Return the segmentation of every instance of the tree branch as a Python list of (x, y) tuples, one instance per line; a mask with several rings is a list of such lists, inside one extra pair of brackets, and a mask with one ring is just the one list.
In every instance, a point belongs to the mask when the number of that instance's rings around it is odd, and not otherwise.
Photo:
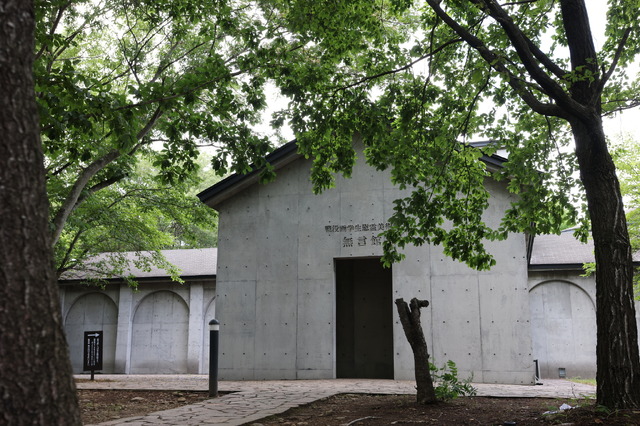
[(520, 1), (510, 2), (502, 4), (503, 8), (505, 6), (519, 5), (524, 4), (534, 3), (538, 1), (539, 0), (524, 0)]
[[(72, 32), (65, 38), (64, 43), (57, 48), (50, 51), (51, 56), (46, 67), (48, 71), (51, 71), (53, 64), (70, 46), (70, 42), (74, 40), (90, 22), (94, 18), (98, 15), (106, 13), (110, 8), (106, 5), (104, 9), (96, 6), (91, 15), (86, 16), (83, 22)], [(51, 38), (55, 33), (55, 31), (59, 23), (59, 19), (63, 15), (59, 15), (58, 20), (52, 28), (50, 35)], [(60, 13), (73, 3), (72, 1), (60, 9)], [(39, 53), (44, 54), (44, 46)]]
[(626, 99), (622, 100), (609, 100), (605, 105), (613, 103), (615, 104), (620, 103), (626, 103), (623, 105), (606, 112), (602, 113), (603, 116), (608, 116), (613, 114), (640, 106), (640, 99)]
[[(597, 113), (601, 114), (601, 95), (597, 60), (597, 56), (591, 33), (588, 16), (584, 0), (562, 0), (560, 4), (563, 23), (569, 49), (572, 71), (581, 74), (585, 71), (590, 71), (592, 75), (580, 78), (573, 82), (570, 88), (571, 97), (586, 108), (595, 107)], [(578, 117), (583, 121), (591, 121), (593, 116), (587, 113), (587, 115)]]
[[(118, 150), (113, 150), (94, 161), (82, 170), (54, 218), (52, 222), (53, 227), (52, 240), (52, 245), (55, 246), (59, 239), (64, 225), (72, 212), (77, 208), (80, 198), (88, 183), (96, 174), (118, 158), (122, 156), (122, 152)], [(152, 128), (163, 113), (162, 109), (158, 107), (143, 129), (138, 132), (137, 138), (141, 141)], [(128, 153), (128, 155), (134, 154), (145, 142), (138, 142)]]
[(86, 190), (81, 193), (76, 202), (73, 208), (74, 210), (84, 201), (88, 198), (95, 193), (112, 185), (118, 182), (123, 179), (127, 175), (118, 175), (104, 180), (92, 186)]
[(56, 170), (51, 172), (50, 175), (51, 176), (55, 176), (61, 173), (66, 169), (72, 164), (72, 162), (68, 162)]
[[(60, 7), (57, 11), (57, 13), (52, 24), (48, 35), (51, 37), (54, 35), (57, 28), (63, 15), (66, 10), (73, 2), (70, 1)], [(40, 49), (35, 55), (34, 62), (37, 62), (44, 53), (46, 49), (46, 44), (43, 44)]]
[[(216, 78), (204, 82), (190, 89), (183, 92), (154, 99), (144, 101), (115, 108), (114, 111), (124, 110), (166, 101), (176, 99), (185, 95), (196, 91), (206, 87), (220, 79)], [(225, 77), (234, 77), (244, 73), (246, 71), (237, 71), (230, 74)]]
[(113, 150), (96, 160), (83, 169), (71, 189), (54, 218), (53, 223), (52, 245), (55, 245), (58, 241), (62, 232), (63, 227), (72, 211), (75, 209), (78, 200), (82, 192), (90, 180), (101, 170), (116, 159), (121, 156), (120, 150)]
[(484, 6), (489, 13), (500, 25), (511, 42), (529, 75), (534, 80), (541, 86), (545, 93), (564, 109), (574, 115), (582, 117), (589, 117), (588, 112), (585, 106), (575, 100), (564, 90), (562, 86), (555, 81), (538, 66), (536, 59), (543, 58), (543, 64), (548, 64), (555, 74), (563, 71), (558, 67), (536, 47), (537, 55), (534, 54), (531, 49), (533, 42), (526, 37), (505, 10), (494, 0), (469, 0), (481, 7)]
[[(180, 59), (177, 58), (172, 61), (168, 60), (166, 64), (163, 65), (162, 59), (158, 64), (156, 71), (150, 81), (151, 83), (155, 82), (159, 78), (163, 71), (169, 67), (169, 66)], [(181, 43), (177, 42), (170, 47), (165, 56), (165, 58), (169, 58)]]
[(608, 70), (604, 74), (599, 84), (598, 91), (601, 94), (607, 81), (609, 80), (615, 69), (624, 50), (626, 44), (633, 28), (627, 28), (617, 47), (612, 63)]
[(57, 265), (56, 270), (57, 274), (57, 278), (60, 278), (61, 274), (67, 270), (71, 269), (72, 266), (67, 267), (67, 262), (68, 262), (73, 249), (78, 241), (80, 237), (85, 231), (81, 229), (77, 231), (74, 237), (70, 243), (64, 256), (59, 265)]
[(529, 48), (535, 57), (537, 59), (551, 72), (558, 78), (563, 79), (569, 71), (564, 70), (549, 58), (545, 53), (541, 51), (539, 47), (531, 40), (528, 37), (524, 36), (528, 44)]
[(454, 43), (464, 41), (460, 38), (450, 40), (429, 53), (422, 56), (413, 61), (408, 64), (396, 69), (392, 70), (385, 71), (371, 76), (367, 76), (357, 81), (346, 86), (340, 87), (333, 90), (334, 93), (338, 91), (342, 91), (359, 85), (364, 83), (368, 81), (374, 80), (391, 74), (395, 74), (406, 70), (410, 68), (417, 63), (425, 59), (433, 56), (448, 46)]
[[(543, 52), (539, 48), (532, 40), (523, 33), (523, 36), (527, 42), (531, 51), (536, 58), (548, 70), (552, 73), (559, 79), (563, 79), (568, 72), (567, 70), (562, 69), (559, 65), (554, 62)], [(502, 4), (501, 7), (534, 3), (539, 0), (523, 0), (525, 1), (514, 2)], [(553, 6), (551, 4), (549, 11)]]
[(470, 105), (469, 106), (466, 117), (465, 117), (461, 131), (463, 135), (467, 136), (468, 127), (470, 122), (473, 109), (480, 99), (481, 94), (485, 91), (486, 88), (489, 84), (491, 80), (491, 73), (488, 73), (485, 83), (479, 89), (474, 96)]
[[(144, 138), (155, 125), (161, 116), (163, 115), (164, 111), (159, 105), (154, 112), (154, 113), (147, 123), (137, 134), (137, 139), (140, 140)], [(140, 144), (137, 144), (134, 148), (129, 154), (132, 154), (139, 148)]]
[(468, 44), (478, 52), (481, 56), (492, 68), (506, 77), (507, 82), (518, 95), (533, 111), (546, 116), (556, 116), (565, 118), (566, 114), (558, 105), (552, 104), (546, 104), (538, 100), (528, 89), (526, 83), (516, 76), (505, 66), (503, 58), (491, 50), (479, 39), (459, 24), (440, 7), (440, 0), (427, 0), (428, 4), (441, 19)]

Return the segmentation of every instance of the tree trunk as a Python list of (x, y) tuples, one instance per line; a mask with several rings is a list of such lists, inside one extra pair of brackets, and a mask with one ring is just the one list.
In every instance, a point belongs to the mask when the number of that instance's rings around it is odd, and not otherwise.
[(429, 404), (437, 402), (429, 367), (429, 357), (427, 345), (421, 325), (420, 316), (420, 308), (428, 306), (429, 302), (425, 300), (411, 299), (409, 307), (401, 297), (395, 301), (404, 332), (408, 340), (413, 351), (417, 391), (417, 404)]
[(570, 51), (572, 71), (578, 76), (582, 73), (581, 69), (588, 69), (596, 79), (582, 78), (573, 83), (570, 88), (571, 97), (585, 107), (582, 111), (573, 111), (569, 120), (574, 137), (581, 178), (585, 188), (595, 250), (596, 270), (597, 378), (597, 403), (611, 409), (640, 407), (640, 363), (633, 291), (633, 276), (632, 255), (622, 198), (614, 164), (608, 151), (601, 118), (601, 105), (600, 80), (605, 77), (599, 74), (598, 63), (584, 0), (561, 0), (561, 6), (564, 27)]
[(0, 399), (0, 424), (13, 425), (31, 424), (50, 425), (81, 425), (80, 414), (62, 324), (49, 235), (47, 200), (45, 189), (43, 160), (39, 134), (39, 127), (32, 74), (34, 43), (34, 14), (32, 1), (0, 1)]
[(585, 187), (595, 249), (596, 271), (597, 370), (597, 403), (610, 408), (627, 408), (640, 407), (640, 363), (633, 291), (633, 276), (632, 255), (622, 198), (613, 162), (608, 152), (599, 114), (594, 114), (593, 119), (587, 122), (572, 122), (572, 128), (577, 147), (576, 151), (580, 167), (582, 181)]

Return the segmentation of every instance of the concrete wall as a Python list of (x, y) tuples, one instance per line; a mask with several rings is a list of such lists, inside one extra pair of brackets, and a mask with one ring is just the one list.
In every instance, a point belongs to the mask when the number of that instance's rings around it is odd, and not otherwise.
[(104, 290), (94, 287), (67, 284), (59, 286), (64, 324), (70, 351), (72, 366), (75, 373), (82, 373), (84, 331), (103, 330), (103, 373), (147, 374), (184, 373), (208, 373), (209, 336), (208, 323), (215, 316), (215, 280), (187, 281), (184, 285), (169, 281), (141, 282), (136, 292), (124, 283), (108, 284)]
[(596, 354), (595, 284), (595, 277), (580, 277), (577, 271), (556, 271), (552, 272), (529, 272), (530, 304), (534, 358), (539, 360), (541, 378), (559, 378), (558, 368), (564, 368), (568, 377), (595, 378)]
[[(559, 378), (559, 368), (565, 369), (566, 377), (596, 378), (596, 317), (595, 276), (587, 277), (580, 276), (583, 271), (531, 271), (529, 274), (530, 304), (532, 327), (533, 353), (534, 359), (539, 359), (541, 378)], [(637, 323), (640, 322), (639, 313), (640, 303), (636, 302)]]
[[(393, 201), (404, 194), (391, 184), (388, 174), (376, 171), (359, 160), (351, 179), (338, 178), (335, 188), (313, 196), (309, 176), (309, 161), (299, 160), (281, 169), (275, 182), (251, 187), (218, 206), (220, 216), (217, 285), (217, 315), (221, 323), (220, 379), (316, 379), (336, 377), (336, 306), (335, 259), (378, 257), (383, 253), (378, 233), (392, 213)], [(406, 248), (407, 259), (394, 266), (392, 272), (392, 298), (425, 298), (432, 303), (421, 315), (432, 358), (441, 365), (450, 359), (457, 363), (462, 375), (473, 374), (475, 382), (532, 383), (534, 372), (532, 353), (524, 235), (514, 235), (505, 241), (488, 244), (498, 263), (490, 272), (477, 272), (443, 255), (440, 248), (428, 246)], [(396, 379), (413, 379), (413, 357), (394, 309), (392, 318), (380, 318), (393, 325), (394, 375)], [(510, 198), (503, 185), (488, 180), (487, 185), (492, 195), (486, 220), (491, 223), (508, 205)]]

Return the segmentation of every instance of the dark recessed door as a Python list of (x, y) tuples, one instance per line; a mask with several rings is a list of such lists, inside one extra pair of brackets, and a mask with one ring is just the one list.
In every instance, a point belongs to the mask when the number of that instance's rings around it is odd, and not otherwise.
[(336, 372), (338, 378), (369, 378), (394, 379), (393, 362), (393, 333), (392, 328), (393, 314), (392, 291), (392, 276), (390, 268), (383, 268), (378, 257), (365, 259), (336, 259), (336, 326), (337, 364)]

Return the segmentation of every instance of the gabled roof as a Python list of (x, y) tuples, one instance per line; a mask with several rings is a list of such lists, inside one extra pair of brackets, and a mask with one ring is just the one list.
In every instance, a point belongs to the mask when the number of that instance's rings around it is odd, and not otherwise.
[[(550, 270), (583, 270), (583, 264), (595, 262), (594, 247), (593, 239), (589, 239), (587, 243), (583, 243), (574, 237), (572, 229), (567, 229), (559, 235), (539, 235), (534, 238), (531, 258), (529, 264), (529, 270), (547, 271)], [(640, 253), (634, 253), (633, 258), (634, 264), (638, 264), (640, 260)]]
[[(217, 248), (207, 248), (203, 249), (194, 249), (162, 250), (161, 252), (168, 262), (177, 267), (180, 271), (180, 277), (184, 279), (205, 278), (213, 278), (216, 276), (217, 264)], [(154, 266), (147, 270), (140, 269), (133, 264), (133, 261), (138, 258), (137, 252), (125, 252), (123, 254), (130, 263), (131, 266), (127, 272), (137, 279), (167, 279), (169, 275), (166, 270), (158, 268)], [(71, 270), (63, 273), (59, 281), (62, 282), (81, 281), (91, 278), (104, 278), (95, 276), (89, 271), (75, 271)], [(88, 263), (108, 259), (109, 254), (105, 253), (97, 256), (87, 261)], [(140, 252), (141, 256), (148, 257), (150, 252)], [(118, 279), (110, 277), (109, 280)]]
[[(247, 175), (234, 174), (197, 194), (200, 201), (214, 208), (220, 203), (240, 192), (250, 186), (259, 181), (259, 169), (255, 169)], [(297, 141), (294, 140), (280, 147), (267, 156), (266, 160), (277, 170), (294, 161), (303, 157), (297, 150)], [(489, 167), (500, 168), (507, 159), (499, 155), (494, 155), (488, 156), (484, 154), (481, 158)], [(480, 149), (491, 144), (491, 140), (486, 142), (472, 143), (466, 144)]]
[(570, 269), (583, 269), (583, 263), (595, 262), (593, 241), (589, 239), (587, 243), (582, 243), (574, 237), (573, 230), (565, 230), (559, 235), (537, 235), (534, 239), (529, 270)]
[[(251, 185), (259, 181), (259, 177), (260, 169), (255, 169), (247, 174), (234, 174), (197, 194), (200, 201), (211, 207), (215, 206)], [(277, 170), (294, 161), (303, 156), (297, 152), (297, 142), (294, 140), (278, 148), (266, 157), (267, 162)]]

